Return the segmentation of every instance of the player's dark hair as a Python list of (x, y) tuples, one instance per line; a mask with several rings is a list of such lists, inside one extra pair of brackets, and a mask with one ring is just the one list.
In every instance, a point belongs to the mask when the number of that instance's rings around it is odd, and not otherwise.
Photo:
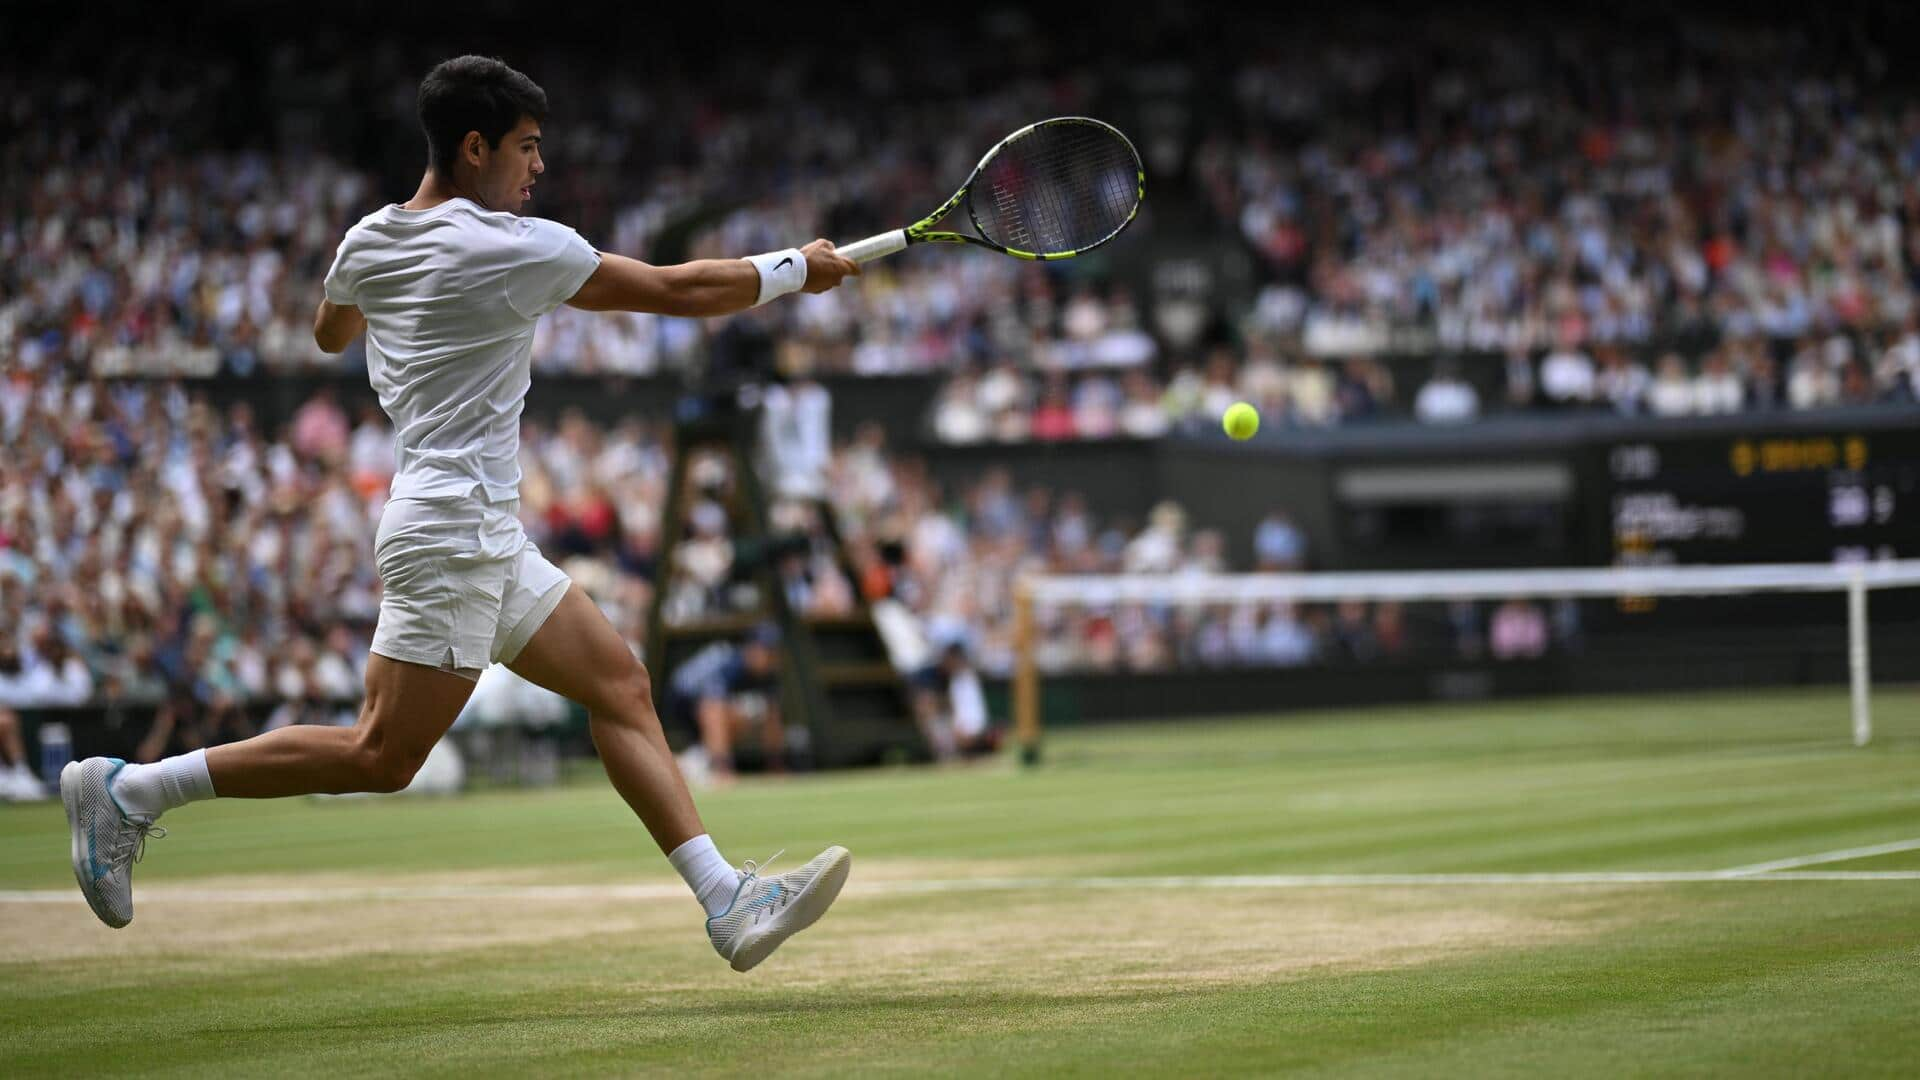
[(454, 161), (458, 159), (460, 143), (468, 132), (477, 130), (492, 148), (526, 116), (539, 123), (546, 120), (547, 100), (544, 90), (525, 75), (497, 59), (470, 54), (440, 62), (421, 81), (417, 102), (419, 119), (428, 143), (430, 169), (450, 178)]

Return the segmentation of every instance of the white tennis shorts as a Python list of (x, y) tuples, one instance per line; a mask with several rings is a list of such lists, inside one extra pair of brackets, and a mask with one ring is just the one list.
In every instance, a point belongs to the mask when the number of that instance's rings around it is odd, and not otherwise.
[(370, 651), (389, 658), (454, 671), (473, 679), (492, 662), (511, 663), (563, 598), (570, 580), (531, 543), (517, 515), (518, 501), (490, 504), (473, 498), (397, 498), (387, 502), (375, 536), (375, 560), (385, 590)]

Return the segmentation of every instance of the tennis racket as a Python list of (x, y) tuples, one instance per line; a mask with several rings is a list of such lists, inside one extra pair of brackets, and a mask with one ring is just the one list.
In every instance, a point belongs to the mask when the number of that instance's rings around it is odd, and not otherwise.
[[(835, 248), (838, 255), (862, 263), (898, 252), (915, 243), (968, 243), (1027, 260), (1060, 260), (1084, 254), (1112, 240), (1135, 218), (1144, 196), (1144, 169), (1136, 149), (1119, 130), (1101, 121), (1083, 117), (1061, 117), (1042, 121), (1014, 131), (987, 152), (958, 191), (934, 212), (914, 224)], [(934, 226), (963, 203), (978, 235), (934, 230)]]

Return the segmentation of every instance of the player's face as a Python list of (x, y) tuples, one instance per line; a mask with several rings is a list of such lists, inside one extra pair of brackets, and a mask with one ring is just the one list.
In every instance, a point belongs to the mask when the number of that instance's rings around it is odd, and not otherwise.
[(518, 124), (502, 138), (498, 147), (484, 150), (477, 182), (484, 205), (495, 210), (522, 213), (538, 177), (545, 169), (540, 153), (541, 134), (539, 123), (525, 116)]

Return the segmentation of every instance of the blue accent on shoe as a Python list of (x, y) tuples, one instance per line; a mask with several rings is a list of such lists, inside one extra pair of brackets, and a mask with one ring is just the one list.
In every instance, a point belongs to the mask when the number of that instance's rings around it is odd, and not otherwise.
[(127, 764), (123, 759), (110, 757), (106, 759), (114, 764), (114, 768), (108, 773), (104, 781), (105, 790), (112, 803), (124, 819), (131, 820), (131, 816), (126, 811), (113, 792), (113, 782), (119, 772), (125, 768)]
[(754, 878), (742, 877), (736, 884), (735, 892), (730, 898), (728, 906), (720, 912), (708, 917), (706, 921), (709, 926), (713, 921), (726, 917), (733, 909), (734, 904), (738, 903), (740, 891)]
[[(96, 858), (95, 831), (90, 821), (85, 827), (88, 869), (96, 881), (106, 876), (112, 868), (103, 866)], [(116, 758), (107, 758), (115, 766), (106, 776), (103, 782), (107, 796), (123, 820), (132, 820), (112, 792), (112, 782), (117, 775), (127, 764), (124, 760)]]
[[(746, 910), (751, 911), (768, 905), (784, 894), (784, 886), (777, 882), (769, 881), (770, 891), (750, 902)], [(706, 921), (709, 927), (713, 921), (724, 918), (730, 914), (739, 900), (740, 891), (751, 879), (742, 879), (729, 903), (728, 907), (721, 912), (709, 917)]]

